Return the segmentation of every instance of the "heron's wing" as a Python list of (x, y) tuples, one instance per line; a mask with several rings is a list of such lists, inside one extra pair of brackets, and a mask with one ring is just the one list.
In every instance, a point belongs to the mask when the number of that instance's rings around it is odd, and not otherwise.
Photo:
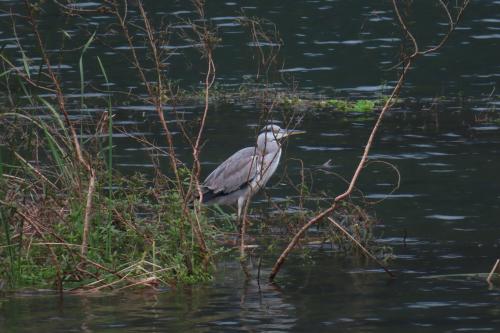
[(228, 194), (241, 188), (247, 184), (255, 178), (259, 172), (260, 160), (260, 155), (256, 154), (256, 150), (255, 147), (247, 147), (236, 152), (216, 168), (206, 179), (203, 184), (206, 189), (211, 191), (215, 194), (222, 193)]

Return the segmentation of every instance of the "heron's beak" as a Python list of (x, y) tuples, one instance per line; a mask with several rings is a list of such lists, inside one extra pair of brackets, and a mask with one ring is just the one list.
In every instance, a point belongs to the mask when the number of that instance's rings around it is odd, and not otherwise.
[(302, 134), (306, 133), (306, 131), (294, 130), (287, 130), (285, 136), (289, 136)]

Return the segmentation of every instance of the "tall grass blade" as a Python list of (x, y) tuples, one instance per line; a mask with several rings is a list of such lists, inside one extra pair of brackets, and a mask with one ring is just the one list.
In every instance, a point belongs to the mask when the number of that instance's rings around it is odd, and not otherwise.
[(57, 186), (54, 184), (48, 179), (30, 163), (25, 159), (18, 153), (14, 151), (14, 156), (24, 165), (28, 172), (29, 173), (37, 178), (40, 178), (54, 189), (57, 189)]
[[(39, 100), (46, 106), (51, 113), (53, 117), (56, 121), (59, 127), (64, 134), (66, 140), (69, 142), (71, 141), (71, 138), (68, 133), (67, 129), (64, 125), (63, 121), (60, 115), (56, 110), (53, 105), (43, 98), (38, 96)], [(68, 146), (72, 148), (72, 145)]]
[(13, 69), (10, 69), (6, 70), (4, 72), (0, 73), (0, 78), (8, 74), (13, 71)]
[(33, 97), (29, 91), (28, 90), (23, 80), (18, 76), (16, 76), (18, 82), (23, 91), (25, 97), (29, 100), (30, 104), (30, 105), (34, 106), (35, 104), (33, 98)]
[(30, 67), (29, 66), (28, 62), (28, 58), (25, 53), (23, 49), (20, 46), (20, 50), (22, 57), (23, 66), (27, 76), (31, 79)]
[(85, 44), (82, 50), (79, 60), (80, 83), (81, 101), (81, 106), (83, 109), (84, 103), (84, 75), (83, 58), (84, 54), (94, 39), (96, 34), (96, 32), (94, 32)]
[(104, 66), (99, 56), (97, 56), (98, 63), (102, 73), (105, 79), (108, 94), (108, 145), (107, 149), (108, 155), (108, 162), (107, 160), (108, 167), (107, 171), (108, 177), (108, 224), (107, 229), (106, 252), (109, 258), (111, 255), (111, 228), (112, 222), (113, 200), (113, 136), (113, 120), (112, 107), (111, 96), (109, 92), (109, 82), (107, 74)]
[[(80, 84), (81, 103), (80, 110), (80, 114), (82, 117), (82, 111), (85, 107), (84, 102), (84, 91), (85, 89), (84, 76), (83, 57), (88, 48), (94, 39), (95, 35), (96, 35), (96, 31), (95, 31), (88, 40), (85, 44), (82, 50), (79, 60), (79, 64)], [(82, 121), (80, 128), (80, 133), (83, 133), (83, 123)], [(80, 141), (80, 145), (82, 145), (83, 144), (81, 138)]]
[(43, 131), (46, 139), (49, 146), (49, 150), (56, 164), (59, 169), (61, 174), (64, 175), (68, 182), (71, 183), (73, 182), (72, 172), (66, 167), (66, 164), (63, 157), (67, 155), (63, 148), (61, 147), (54, 136), (50, 132), (48, 127), (45, 123), (37, 121), (32, 117), (27, 116), (23, 114), (17, 113), (5, 113), (0, 115), (0, 119), (2, 117), (17, 117), (28, 121), (34, 124)]
[(63, 34), (67, 39), (71, 39), (71, 35), (65, 30), (61, 30)]
[(67, 170), (66, 165), (63, 159), (64, 153), (61, 147), (57, 143), (54, 138), (50, 133), (45, 125), (43, 123), (43, 131), (48, 143), (50, 152), (57, 166), (61, 173), (61, 174), (65, 175), (69, 182), (69, 183), (73, 182), (73, 178), (71, 174), (72, 173)]

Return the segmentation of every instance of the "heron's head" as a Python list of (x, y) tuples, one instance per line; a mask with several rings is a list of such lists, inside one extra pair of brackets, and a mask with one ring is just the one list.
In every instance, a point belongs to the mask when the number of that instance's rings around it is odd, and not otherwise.
[(280, 128), (278, 125), (268, 125), (263, 127), (259, 133), (257, 144), (259, 147), (263, 147), (268, 144), (279, 143), (285, 138), (289, 136), (294, 135), (305, 133), (304, 131), (290, 130)]

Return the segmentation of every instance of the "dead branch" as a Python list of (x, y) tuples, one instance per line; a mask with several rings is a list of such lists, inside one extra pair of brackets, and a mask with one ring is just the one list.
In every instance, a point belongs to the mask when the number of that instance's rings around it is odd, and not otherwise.
[(144, 9), (142, 1), (138, 1), (139, 10), (144, 24), (144, 28), (146, 32), (149, 45), (154, 59), (157, 84), (156, 94), (154, 91), (146, 77), (138, 59), (137, 55), (133, 47), (132, 39), (129, 34), (124, 19), (120, 20), (122, 27), (126, 33), (127, 40), (132, 50), (135, 64), (140, 73), (142, 79), (147, 88), (149, 95), (153, 97), (156, 111), (160, 119), (161, 126), (165, 132), (169, 153), (170, 163), (178, 184), (179, 190), (182, 194), (183, 187), (178, 173), (177, 162), (172, 135), (165, 118), (163, 111), (163, 105), (161, 95), (163, 90), (162, 69), (161, 60), (158, 53), (157, 42), (147, 14)]
[(492, 281), (491, 283), (494, 274), (496, 271), (500, 263), (500, 259), (497, 259), (495, 263), (492, 268), (492, 269), (488, 275), (487, 279), (488, 284), (492, 284)]
[[(413, 43), (413, 49), (411, 55), (404, 60), (405, 64), (395, 87), (383, 107), (373, 127), (360, 160), (346, 191), (336, 197), (331, 206), (320, 213), (308, 221), (295, 235), (275, 263), (268, 279), (272, 282), (282, 266), (289, 254), (295, 247), (305, 232), (314, 224), (326, 217), (336, 209), (338, 203), (348, 198), (354, 189), (360, 175), (367, 162), (369, 153), (384, 116), (391, 108), (402, 87), (407, 74), (416, 58), (423, 55), (439, 50), (445, 43), (463, 15), (464, 11), (470, 0), (464, 0), (457, 15), (448, 32), (436, 46), (420, 52), (417, 41), (407, 26), (399, 11), (396, 0), (392, 0), (394, 11), (400, 25), (406, 36)], [(443, 5), (449, 17), (451, 15), (447, 7)]]
[[(144, 23), (144, 27), (152, 54), (153, 56), (157, 78), (157, 83), (156, 96), (152, 89), (148, 88), (150, 95), (154, 97), (154, 104), (167, 140), (171, 167), (176, 179), (178, 191), (179, 191), (183, 200), (182, 206), (185, 217), (190, 222), (195, 236), (201, 251), (205, 256), (205, 262), (208, 257), (208, 251), (199, 219), (199, 213), (195, 211), (194, 222), (191, 216), (188, 205), (190, 191), (186, 194), (179, 174), (172, 135), (164, 116), (161, 94), (163, 90), (162, 69), (162, 64), (157, 46), (158, 44), (152, 27), (143, 6), (142, 2), (138, 1), (139, 10)], [(200, 126), (195, 146), (193, 148), (193, 155), (195, 162), (194, 171), (191, 184), (196, 184), (197, 191), (201, 194), (201, 188), (198, 181), (201, 170), (199, 160), (199, 155), (201, 139), (208, 111), (208, 105), (209, 91), (215, 79), (215, 65), (214, 65), (209, 41), (210, 35), (205, 26), (202, 35), (206, 52), (208, 60), (208, 69), (206, 77), (205, 102), (205, 107)], [(204, 15), (202, 2), (196, 4), (200, 16)], [(181, 237), (185, 238), (183, 229), (181, 231)], [(137, 59), (137, 57), (134, 50), (134, 59)], [(140, 68), (138, 61), (136, 61), (138, 68)], [(128, 36), (130, 45), (132, 42)]]
[(44, 62), (51, 80), (55, 88), (58, 106), (63, 115), (67, 125), (69, 127), (73, 144), (76, 154), (78, 160), (86, 170), (90, 172), (91, 168), (90, 166), (83, 156), (82, 152), (75, 128), (69, 117), (68, 113), (65, 106), (64, 94), (61, 87), (59, 80), (52, 69), (51, 63), (47, 53), (46, 52), (42, 38), (35, 18), (35, 14), (32, 5), (29, 0), (25, 0), (25, 5), (28, 12), (28, 19), (33, 31)]
[[(191, 178), (190, 187), (194, 186), (196, 190), (199, 202), (201, 203), (203, 199), (203, 192), (200, 183), (201, 166), (199, 157), (201, 150), (201, 141), (209, 109), (209, 104), (210, 90), (215, 80), (215, 72), (216, 74), (215, 64), (213, 58), (213, 36), (206, 24), (204, 23), (201, 31), (194, 30), (198, 35), (198, 38), (202, 41), (203, 49), (202, 51), (207, 59), (207, 72), (205, 76), (204, 89), (204, 110), (200, 122), (198, 132), (194, 146), (192, 146), (193, 162), (193, 170)], [(200, 206), (195, 204), (195, 214), (196, 226), (195, 230), (198, 234), (197, 236), (204, 252), (207, 253), (207, 248), (205, 244), (199, 218), (200, 214), (199, 210)], [(199, 0), (194, 2), (194, 4), (200, 17), (204, 21), (204, 2)]]
[[(147, 42), (154, 59), (155, 65), (155, 72), (157, 84), (156, 91), (146, 76), (145, 70), (142, 66), (135, 48), (132, 37), (129, 30), (128, 15), (128, 2), (125, 0), (123, 2), (123, 11), (120, 12), (119, 2), (107, 2), (113, 5), (112, 12), (117, 19), (125, 39), (129, 47), (132, 56), (131, 63), (136, 69), (140, 79), (144, 85), (148, 95), (151, 99), (155, 107), (155, 110), (159, 118), (167, 143), (168, 154), (172, 170), (175, 176), (177, 187), (182, 198), (186, 197), (180, 176), (178, 170), (178, 161), (176, 156), (172, 134), (167, 124), (163, 110), (163, 105), (161, 96), (162, 90), (162, 66), (157, 47), (157, 42), (146, 12), (141, 1), (137, 2), (144, 27), (140, 29), (146, 33)], [(185, 247), (186, 239), (183, 224), (181, 224), (180, 229), (181, 246)], [(183, 204), (183, 210), (187, 219), (189, 216), (189, 211), (187, 204)], [(187, 260), (188, 268), (191, 260)]]

